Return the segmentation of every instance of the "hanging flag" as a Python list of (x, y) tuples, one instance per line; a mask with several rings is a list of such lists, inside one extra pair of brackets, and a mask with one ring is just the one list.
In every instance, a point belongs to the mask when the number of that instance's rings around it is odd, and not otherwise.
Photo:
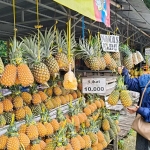
[(110, 27), (110, 0), (54, 0), (54, 1), (71, 9), (78, 12), (79, 13), (91, 19), (99, 22), (103, 22), (107, 27)]

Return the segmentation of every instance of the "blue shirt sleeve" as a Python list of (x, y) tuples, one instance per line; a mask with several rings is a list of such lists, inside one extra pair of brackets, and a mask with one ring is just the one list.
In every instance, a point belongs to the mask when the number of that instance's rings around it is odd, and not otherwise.
[(137, 78), (130, 78), (128, 70), (125, 68), (123, 68), (122, 73), (122, 74), (124, 77), (124, 81), (127, 86), (127, 89), (133, 91), (140, 92), (139, 79)]
[(137, 110), (137, 114), (138, 113), (143, 117), (146, 122), (150, 122), (150, 108), (145, 107), (141, 107)]

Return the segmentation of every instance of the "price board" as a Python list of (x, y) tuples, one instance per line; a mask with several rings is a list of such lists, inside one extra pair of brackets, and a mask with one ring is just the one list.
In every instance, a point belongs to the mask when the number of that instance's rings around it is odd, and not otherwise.
[(148, 48), (145, 48), (145, 55), (150, 55), (150, 47), (146, 47)]
[(108, 35), (102, 34), (100, 35), (101, 39), (102, 47), (103, 51), (114, 52), (118, 52), (119, 50), (119, 36), (115, 35)]
[(83, 78), (82, 79), (82, 92), (85, 93), (105, 93), (106, 91), (106, 78), (102, 78), (92, 77), (85, 77)]

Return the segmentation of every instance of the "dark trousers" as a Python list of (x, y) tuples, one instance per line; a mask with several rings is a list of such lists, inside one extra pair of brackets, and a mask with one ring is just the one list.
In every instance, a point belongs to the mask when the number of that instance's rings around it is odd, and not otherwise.
[(139, 134), (137, 132), (136, 143), (136, 150), (150, 150), (150, 141), (149, 141), (143, 137)]

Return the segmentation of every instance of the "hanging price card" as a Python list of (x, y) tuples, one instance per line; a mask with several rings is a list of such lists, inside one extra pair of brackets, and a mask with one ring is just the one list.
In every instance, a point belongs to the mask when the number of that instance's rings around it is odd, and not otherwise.
[(96, 78), (92, 77), (94, 78), (88, 77), (84, 78), (82, 78), (82, 92), (85, 93), (105, 93), (106, 91), (106, 78)]

